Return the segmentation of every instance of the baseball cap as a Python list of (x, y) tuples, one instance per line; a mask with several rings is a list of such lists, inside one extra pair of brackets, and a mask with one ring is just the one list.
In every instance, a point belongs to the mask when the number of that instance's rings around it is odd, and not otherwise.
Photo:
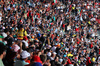
[(49, 53), (46, 55), (51, 56), (51, 52), (47, 52)]
[(52, 53), (56, 55), (58, 53), (54, 52)]
[(3, 32), (2, 35), (5, 39), (7, 36), (7, 34)]
[(22, 39), (27, 40), (28, 40), (27, 36), (26, 36)]
[(30, 53), (26, 51), (22, 51), (21, 55), (22, 57), (22, 59), (28, 58), (30, 55)]

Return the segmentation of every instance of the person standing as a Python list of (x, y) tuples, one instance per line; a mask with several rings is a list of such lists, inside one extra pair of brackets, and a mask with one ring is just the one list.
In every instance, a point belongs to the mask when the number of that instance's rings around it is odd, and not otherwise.
[(2, 59), (5, 57), (6, 53), (6, 46), (2, 43), (0, 41), (0, 66), (4, 66)]
[(23, 25), (20, 25), (20, 27), (17, 32), (17, 36), (19, 40), (23, 40), (24, 37), (27, 36), (27, 33), (23, 27)]

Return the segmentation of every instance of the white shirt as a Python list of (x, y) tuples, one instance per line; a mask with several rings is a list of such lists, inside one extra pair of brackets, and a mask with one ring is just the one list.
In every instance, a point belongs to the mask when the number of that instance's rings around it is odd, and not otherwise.
[(51, 48), (51, 49), (54, 53), (57, 47), (54, 46)]
[(28, 46), (28, 41), (27, 43), (24, 39), (22, 42), (24, 42), (26, 47)]
[(2, 19), (2, 13), (0, 13), (0, 22)]
[(67, 25), (67, 30), (70, 30), (71, 28), (70, 24), (68, 27)]
[(51, 60), (54, 60), (54, 58), (50, 57)]

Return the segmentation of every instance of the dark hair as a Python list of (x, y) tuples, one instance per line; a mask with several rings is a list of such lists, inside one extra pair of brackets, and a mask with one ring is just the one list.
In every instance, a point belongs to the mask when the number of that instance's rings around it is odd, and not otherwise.
[(21, 23), (20, 28), (23, 28), (23, 25)]
[(39, 56), (41, 57), (40, 58), (43, 63), (47, 60), (47, 56), (44, 54)]
[(22, 49), (25, 50), (26, 50), (26, 47), (24, 42), (22, 42), (23, 46), (22, 44)]
[(6, 47), (1, 41), (0, 44), (0, 55), (3, 54), (3, 53), (6, 49)]
[(64, 64), (68, 61), (66, 60), (64, 60), (63, 59), (62, 64)]

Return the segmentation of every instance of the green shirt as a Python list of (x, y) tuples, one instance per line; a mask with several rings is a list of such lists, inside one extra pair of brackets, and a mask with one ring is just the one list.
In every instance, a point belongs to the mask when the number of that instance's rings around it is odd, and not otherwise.
[(2, 61), (0, 57), (0, 66), (4, 66), (3, 62)]
[(30, 64), (24, 61), (18, 60), (17, 60), (15, 64), (13, 65), (16, 66), (24, 66)]
[(2, 43), (5, 45), (6, 45), (4, 42), (0, 41)]

